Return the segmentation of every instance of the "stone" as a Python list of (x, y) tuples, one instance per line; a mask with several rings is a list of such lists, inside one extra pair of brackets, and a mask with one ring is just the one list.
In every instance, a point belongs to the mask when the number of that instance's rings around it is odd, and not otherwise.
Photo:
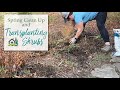
[(120, 62), (120, 57), (114, 57), (109, 61), (112, 62)]
[(112, 64), (115, 66), (119, 73), (120, 73), (120, 63), (114, 63), (116, 64)]
[(119, 76), (115, 70), (115, 67), (112, 65), (106, 64), (102, 66), (100, 67), (102, 68), (95, 68), (91, 73), (94, 77), (101, 78), (119, 78)]

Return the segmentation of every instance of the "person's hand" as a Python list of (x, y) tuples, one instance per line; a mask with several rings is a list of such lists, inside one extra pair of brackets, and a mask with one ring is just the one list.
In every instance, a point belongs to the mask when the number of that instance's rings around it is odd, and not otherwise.
[(75, 44), (77, 40), (74, 36), (73, 38), (71, 38), (69, 43), (71, 44)]

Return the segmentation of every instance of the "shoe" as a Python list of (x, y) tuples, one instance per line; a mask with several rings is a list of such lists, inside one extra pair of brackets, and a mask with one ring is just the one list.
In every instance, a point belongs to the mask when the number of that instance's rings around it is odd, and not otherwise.
[(111, 50), (111, 46), (110, 45), (106, 45), (104, 46), (102, 47), (104, 48), (101, 48), (102, 51), (107, 52)]

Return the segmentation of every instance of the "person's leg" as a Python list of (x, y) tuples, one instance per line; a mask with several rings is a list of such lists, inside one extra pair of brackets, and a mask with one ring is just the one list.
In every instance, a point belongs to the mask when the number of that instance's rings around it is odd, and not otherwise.
[(99, 12), (95, 19), (96, 19), (97, 25), (98, 28), (103, 39), (105, 43), (105, 45), (110, 46), (110, 41), (108, 32), (106, 28), (105, 29), (105, 24), (107, 16), (107, 12)]
[(110, 42), (109, 37), (109, 35), (107, 29), (105, 28), (105, 24), (107, 16), (107, 12), (99, 12), (96, 18), (97, 26), (103, 39), (105, 43), (108, 42)]

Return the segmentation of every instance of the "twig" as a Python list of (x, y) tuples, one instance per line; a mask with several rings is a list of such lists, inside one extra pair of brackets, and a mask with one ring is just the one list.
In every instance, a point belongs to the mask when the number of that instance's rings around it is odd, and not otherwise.
[(58, 65), (58, 67), (65, 61), (62, 60)]

